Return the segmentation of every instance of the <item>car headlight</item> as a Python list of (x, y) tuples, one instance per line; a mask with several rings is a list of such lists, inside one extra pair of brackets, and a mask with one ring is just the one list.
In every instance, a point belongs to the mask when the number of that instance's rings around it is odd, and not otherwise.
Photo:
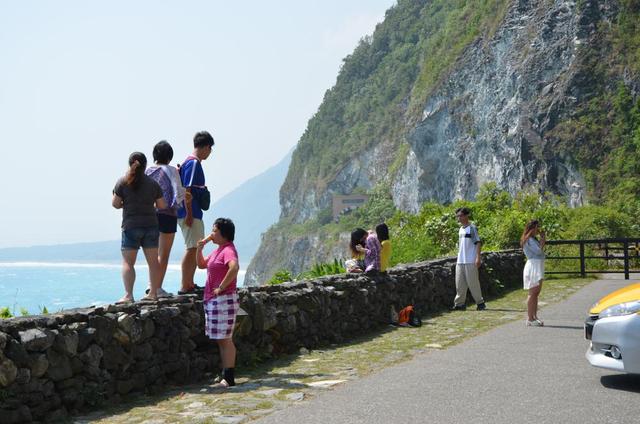
[(615, 305), (604, 310), (599, 314), (600, 319), (601, 318), (615, 316), (620, 316), (640, 312), (640, 301), (632, 301)]

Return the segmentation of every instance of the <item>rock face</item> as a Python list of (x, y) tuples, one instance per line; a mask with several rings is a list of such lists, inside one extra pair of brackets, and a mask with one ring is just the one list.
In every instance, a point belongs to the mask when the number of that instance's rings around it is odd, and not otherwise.
[[(357, 188), (365, 191), (383, 182), (390, 185), (394, 203), (400, 210), (417, 212), (424, 201), (450, 202), (459, 199), (473, 199), (482, 184), (493, 181), (513, 195), (523, 190), (570, 195), (573, 187), (586, 187), (583, 176), (577, 170), (571, 157), (561, 157), (551, 151), (548, 133), (592, 93), (584, 75), (586, 53), (596, 45), (597, 26), (609, 24), (618, 11), (615, 0), (531, 0), (511, 0), (502, 24), (492, 34), (478, 39), (465, 49), (450, 71), (428, 96), (420, 117), (412, 116), (407, 108), (404, 119), (407, 123), (401, 133), (377, 140), (373, 138), (365, 151), (354, 153), (353, 159), (329, 178), (320, 182), (309, 182), (306, 172), (297, 172), (301, 180), (281, 190), (282, 221), (300, 223), (316, 216), (330, 205), (333, 194), (350, 194)], [(310, 264), (304, 255), (274, 255), (269, 241), (264, 242), (248, 268), (245, 285), (260, 285), (278, 269), (302, 270)], [(319, 252), (316, 261), (325, 262), (333, 259), (322, 245), (314, 243), (315, 234), (309, 234), (304, 242), (312, 252)], [(285, 250), (302, 241), (297, 237), (276, 243)], [(296, 154), (291, 168), (304, 169), (307, 163), (296, 163)], [(398, 145), (409, 148), (397, 150)]]
[(250, 286), (252, 282), (262, 282), (280, 268), (289, 270), (294, 276), (310, 269), (314, 264), (330, 262), (335, 258), (341, 260), (347, 253), (347, 249), (351, 234), (345, 233), (339, 234), (337, 237), (314, 233), (308, 235), (292, 236), (288, 234), (280, 234), (269, 238), (265, 245), (269, 245), (269, 249), (261, 249), (256, 253), (245, 276), (245, 286)]
[[(330, 181), (318, 184), (316, 190), (308, 190), (301, 184), (296, 191), (280, 191), (281, 217), (291, 217), (296, 224), (303, 222), (317, 215), (321, 210), (330, 206), (333, 194), (351, 194), (356, 188), (368, 190), (387, 177), (389, 168), (395, 157), (394, 144), (391, 140), (384, 140), (379, 143), (373, 143), (371, 147), (354, 155), (346, 165), (339, 169)], [(305, 174), (304, 179), (308, 179)]]
[(608, 2), (585, 1), (578, 7), (575, 1), (514, 1), (502, 25), (490, 41), (479, 40), (467, 50), (445, 82), (430, 96), (424, 108), (421, 122), (410, 132), (408, 139), (411, 149), (403, 169), (395, 178), (393, 184), (394, 202), (403, 210), (417, 211), (425, 200), (435, 200), (442, 203), (473, 198), (482, 184), (492, 181), (513, 194), (527, 187), (540, 192), (549, 191), (565, 195), (570, 193), (572, 184), (579, 183), (584, 186), (583, 178), (572, 164), (571, 158), (558, 157), (547, 151), (545, 135), (565, 116), (570, 113), (588, 90), (580, 82), (581, 49), (589, 46), (597, 25), (609, 19), (613, 11)]
[[(153, 305), (139, 304), (72, 310), (45, 317), (31, 317), (0, 320), (0, 423), (59, 421), (71, 414), (118, 402), (130, 393), (157, 393), (167, 386), (203, 380), (206, 372), (216, 372), (220, 363), (216, 344), (204, 337), (204, 319), (201, 299), (192, 296), (163, 300)], [(292, 353), (347, 340), (388, 324), (390, 307), (398, 309), (413, 303), (422, 314), (449, 307), (455, 294), (454, 272), (455, 258), (394, 267), (386, 273), (336, 275), (299, 283), (239, 290), (240, 306), (247, 313), (239, 316), (234, 333), (239, 363), (249, 363), (281, 353)], [(498, 282), (507, 287), (521, 286), (520, 275), (524, 260), (521, 251), (484, 254), (485, 267), (481, 272), (481, 283), (484, 295), (489, 297), (499, 289)]]

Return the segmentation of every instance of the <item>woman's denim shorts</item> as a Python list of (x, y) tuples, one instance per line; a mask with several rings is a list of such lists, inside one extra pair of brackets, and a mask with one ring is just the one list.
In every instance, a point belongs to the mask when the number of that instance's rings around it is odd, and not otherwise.
[(148, 248), (157, 248), (159, 243), (159, 231), (157, 226), (151, 227), (139, 227), (128, 229), (122, 231), (121, 250), (138, 250), (141, 246), (143, 249)]

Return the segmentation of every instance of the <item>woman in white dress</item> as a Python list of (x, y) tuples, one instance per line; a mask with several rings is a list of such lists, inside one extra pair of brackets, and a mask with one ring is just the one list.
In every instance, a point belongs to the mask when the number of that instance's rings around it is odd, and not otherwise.
[(527, 259), (523, 273), (524, 290), (528, 290), (527, 305), (527, 326), (542, 326), (545, 324), (537, 317), (538, 299), (541, 289), (544, 276), (544, 263), (545, 255), (543, 249), (546, 241), (544, 232), (540, 228), (539, 220), (532, 220), (526, 226), (523, 232), (520, 242), (522, 248)]

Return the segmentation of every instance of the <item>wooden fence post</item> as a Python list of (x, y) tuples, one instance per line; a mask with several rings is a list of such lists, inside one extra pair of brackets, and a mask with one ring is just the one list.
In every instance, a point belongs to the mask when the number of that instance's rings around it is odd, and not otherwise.
[(585, 254), (585, 250), (584, 241), (581, 240), (579, 245), (580, 253), (580, 273), (582, 278), (586, 278)]
[(625, 280), (629, 280), (630, 276), (629, 275), (629, 245), (628, 241), (624, 241), (623, 243), (624, 251), (624, 270)]

